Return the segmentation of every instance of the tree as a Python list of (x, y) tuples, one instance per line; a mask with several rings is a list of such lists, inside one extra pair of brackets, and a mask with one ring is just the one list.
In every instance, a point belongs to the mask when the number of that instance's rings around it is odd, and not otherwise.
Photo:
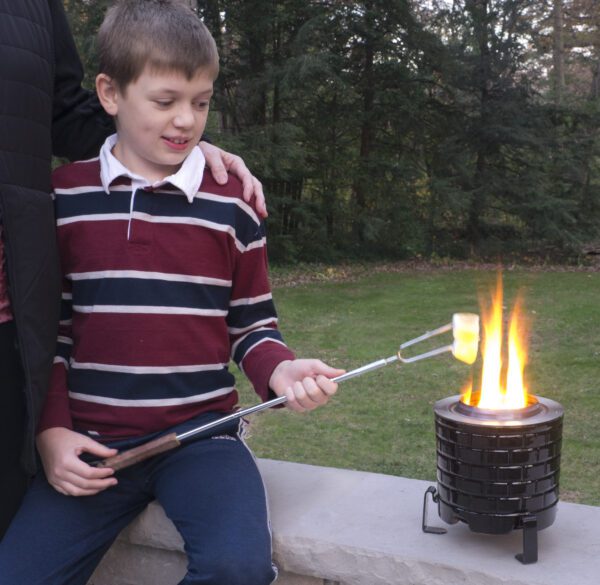
[[(266, 187), (270, 212), (268, 227), (272, 257), (282, 261), (352, 257), (475, 256), (569, 250), (597, 234), (600, 224), (600, 102), (600, 3), (592, 0), (351, 0), (192, 0), (193, 4), (212, 32), (220, 51), (221, 73), (216, 83), (208, 131), (214, 142), (241, 155)], [(108, 0), (65, 1), (87, 70), (94, 73), (93, 36)]]

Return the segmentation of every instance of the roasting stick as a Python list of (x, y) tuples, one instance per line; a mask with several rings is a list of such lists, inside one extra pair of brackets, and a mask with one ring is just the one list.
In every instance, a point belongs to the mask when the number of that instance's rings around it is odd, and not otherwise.
[[(331, 379), (337, 383), (350, 379), (386, 366), (394, 362), (410, 363), (445, 353), (450, 352), (458, 359), (469, 364), (473, 364), (477, 356), (479, 337), (479, 315), (468, 313), (458, 313), (453, 315), (452, 323), (425, 333), (400, 345), (398, 353), (391, 357), (375, 361)], [(182, 433), (169, 433), (132, 449), (121, 452), (116, 455), (95, 463), (95, 467), (111, 468), (117, 471), (159, 454), (179, 447), (183, 441), (219, 426), (246, 416), (287, 402), (287, 396), (282, 396), (247, 408), (242, 409), (211, 422)], [(405, 359), (401, 354), (402, 350), (432, 337), (445, 333), (453, 331), (454, 343)]]

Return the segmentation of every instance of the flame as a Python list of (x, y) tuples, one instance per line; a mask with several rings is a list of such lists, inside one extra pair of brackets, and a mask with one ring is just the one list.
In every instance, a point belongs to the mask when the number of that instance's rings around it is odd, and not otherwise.
[(493, 296), (491, 309), (483, 310), (483, 333), (482, 350), (483, 362), (480, 393), (473, 392), (472, 380), (462, 393), (461, 401), (468, 404), (479, 396), (476, 406), (483, 409), (502, 410), (525, 408), (529, 402), (523, 374), (527, 358), (522, 302), (518, 299), (511, 314), (508, 335), (507, 367), (503, 361), (503, 326), (502, 311), (503, 299), (502, 280), (499, 274)]

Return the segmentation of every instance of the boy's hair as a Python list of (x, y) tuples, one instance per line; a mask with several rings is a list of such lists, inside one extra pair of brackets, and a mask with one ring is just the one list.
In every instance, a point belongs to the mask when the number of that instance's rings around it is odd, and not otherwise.
[(108, 10), (98, 33), (99, 70), (112, 78), (122, 91), (139, 77), (147, 65), (154, 71), (180, 71), (190, 80), (200, 69), (206, 70), (216, 78), (219, 66), (217, 47), (211, 34), (191, 8), (181, 0), (118, 0)]

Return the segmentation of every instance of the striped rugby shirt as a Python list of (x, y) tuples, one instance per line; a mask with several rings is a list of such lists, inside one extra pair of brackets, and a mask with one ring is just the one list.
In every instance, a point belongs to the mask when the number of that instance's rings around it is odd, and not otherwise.
[[(107, 164), (120, 165), (110, 153), (113, 137), (104, 145), (99, 158), (70, 164), (55, 170), (53, 177), (58, 239), (63, 275), (62, 313), (57, 348), (48, 397), (37, 432), (59, 426), (95, 433), (101, 440), (144, 435), (177, 424), (207, 411), (230, 412), (239, 399), (228, 366), (231, 357), (246, 375), (263, 401), (269, 397), (268, 381), (275, 367), (283, 360), (294, 358), (277, 329), (277, 318), (268, 281), (265, 232), (253, 209), (241, 199), (241, 183), (232, 175), (225, 186), (218, 185), (204, 169), (204, 160), (198, 148), (187, 158), (179, 172), (162, 184), (144, 188), (134, 175), (114, 171), (105, 193), (100, 176)], [(184, 174), (184, 184), (200, 185), (186, 193), (172, 185)]]

